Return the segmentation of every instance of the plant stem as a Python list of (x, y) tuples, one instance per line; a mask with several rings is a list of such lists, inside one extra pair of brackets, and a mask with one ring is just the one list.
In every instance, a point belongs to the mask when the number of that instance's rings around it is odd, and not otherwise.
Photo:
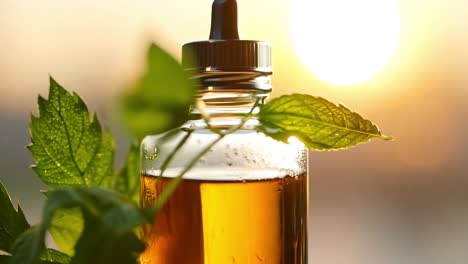
[(163, 175), (165, 171), (169, 164), (172, 160), (175, 155), (182, 147), (188, 139), (192, 133), (193, 131), (194, 130), (190, 130), (178, 144), (175, 149), (165, 160), (161, 166), (160, 173), (158, 177), (159, 180)]
[[(152, 222), (154, 218), (162, 207), (173, 193), (176, 189), (182, 180), (184, 175), (191, 169), (195, 166), (199, 159), (209, 151), (210, 149), (227, 135), (233, 133), (243, 127), (244, 125), (252, 115), (254, 110), (258, 104), (259, 101), (258, 98), (256, 102), (248, 114), (243, 117), (242, 121), (238, 125), (231, 128), (224, 132), (218, 130), (218, 137), (207, 146), (195, 156), (179, 175), (169, 182), (169, 184), (165, 187), (163, 191), (154, 204), (147, 213), (148, 221)], [(189, 133), (178, 145), (176, 149), (165, 161), (166, 168), (168, 165), (175, 155), (175, 152), (182, 147), (190, 135)], [(209, 128), (209, 120), (205, 120), (208, 126)]]
[(149, 215), (150, 219), (154, 219), (154, 218), (159, 211), (176, 189), (182, 180), (184, 175), (194, 166), (195, 166), (199, 159), (205, 154), (217, 143), (226, 135), (222, 134), (201, 151), (198, 155), (191, 160), (191, 161), (177, 177), (170, 181), (156, 201), (155, 205), (150, 208)]

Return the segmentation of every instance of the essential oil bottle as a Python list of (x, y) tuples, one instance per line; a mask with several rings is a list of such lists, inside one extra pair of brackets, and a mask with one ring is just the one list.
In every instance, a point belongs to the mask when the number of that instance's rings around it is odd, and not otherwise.
[[(213, 145), (184, 176), (178, 187), (157, 215), (153, 225), (144, 228), (142, 235), (148, 246), (146, 251), (140, 256), (141, 263), (164, 264), (249, 264), (253, 263), (286, 264), (307, 264), (308, 190), (307, 163), (307, 149), (300, 143), (285, 144), (266, 136), (257, 130), (258, 121), (248, 115), (264, 103), (272, 89), (271, 83), (272, 67), (271, 44), (262, 41), (240, 40), (237, 28), (237, 4), (235, 0), (217, 0), (213, 2), (211, 31), (209, 40), (188, 43), (183, 46), (183, 65), (189, 70), (195, 72), (194, 78), (198, 79), (198, 98), (204, 105), (202, 113), (192, 106), (193, 119), (175, 131), (145, 137), (141, 146), (141, 202), (143, 207), (151, 206), (170, 182), (188, 166), (194, 156), (219, 138), (219, 133), (231, 132)], [(169, 165), (163, 162), (178, 148)], [(157, 156), (147, 157), (147, 152), (157, 152)]]

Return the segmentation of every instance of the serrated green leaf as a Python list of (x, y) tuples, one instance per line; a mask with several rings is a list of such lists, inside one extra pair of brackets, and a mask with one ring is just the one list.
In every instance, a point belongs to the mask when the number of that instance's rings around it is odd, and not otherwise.
[(391, 139), (391, 137), (384, 136), (372, 122), (351, 111), (342, 105), (336, 105), (323, 98), (300, 94), (294, 94), (292, 95), (287, 95), (276, 98), (261, 107), (258, 116), (261, 123), (260, 130), (269, 136), (282, 141), (286, 142), (290, 136), (294, 136), (304, 143), (310, 150), (334, 150), (348, 148), (366, 142), (372, 138), (379, 138), (387, 140)]
[(53, 188), (68, 186), (108, 186), (113, 173), (114, 151), (114, 144), (113, 139), (109, 132), (103, 133), (99, 122), (95, 115), (90, 118), (89, 112), (85, 104), (78, 95), (69, 93), (53, 79), (50, 78), (49, 100), (39, 97), (38, 101), (39, 109), (39, 117), (31, 116), (30, 131), (32, 144), (28, 147), (37, 162), (33, 169), (43, 182)]
[[(40, 248), (39, 247), (37, 252), (33, 251), (26, 251), (35, 247), (35, 245), (40, 243), (39, 236), (41, 232), (39, 226), (33, 226), (20, 235), (18, 239), (15, 242), (13, 250), (13, 256), (9, 256), (6, 263), (10, 264), (19, 263), (26, 263), (49, 264), (67, 264), (71, 262), (71, 257), (61, 252), (57, 251), (53, 249), (46, 249), (44, 246)], [(17, 250), (18, 247), (21, 251)]]
[(84, 225), (82, 216), (80, 208), (61, 208), (56, 210), (53, 219), (49, 228), (49, 231), (58, 247), (65, 253), (69, 255), (74, 255), (74, 247), (80, 236)]
[(190, 74), (184, 70), (178, 62), (166, 52), (156, 45), (152, 44), (149, 49), (147, 57), (148, 68), (146, 72), (133, 89), (121, 99), (121, 114), (124, 122), (128, 128), (138, 139), (142, 139), (145, 135), (156, 134), (179, 126), (188, 120), (189, 108), (194, 99), (194, 81), (190, 78)]
[(117, 173), (116, 178), (116, 188), (121, 194), (125, 196), (129, 199), (135, 202), (135, 204), (139, 204), (140, 176), (140, 169), (139, 146), (136, 144), (132, 144), (128, 152), (126, 161), (124, 167), (120, 169)]
[[(30, 131), (32, 144), (28, 147), (36, 161), (36, 165), (33, 168), (42, 181), (54, 189), (65, 186), (94, 186), (111, 187), (115, 149), (113, 137), (108, 131), (103, 133), (97, 115), (90, 116), (87, 106), (77, 94), (70, 94), (51, 77), (48, 101), (40, 96), (38, 100), (39, 117), (31, 116)], [(68, 209), (64, 209), (56, 215), (62, 217), (54, 217), (51, 227), (51, 233), (58, 246), (65, 252), (69, 254), (73, 253), (73, 248), (82, 230), (82, 221), (79, 211)], [(73, 220), (72, 225), (68, 220)], [(68, 211), (69, 215), (65, 216)]]
[(144, 243), (137, 238), (133, 231), (135, 227), (145, 222), (145, 217), (138, 207), (118, 194), (110, 190), (94, 187), (77, 187), (71, 188), (67, 187), (50, 193), (43, 212), (42, 223), (38, 226), (32, 227), (20, 236), (13, 246), (13, 255), (9, 264), (36, 264), (45, 248), (44, 241), (46, 232), (50, 225), (54, 214), (59, 209), (80, 207), (84, 220), (84, 230), (78, 242), (75, 246), (75, 254), (72, 259), (71, 263), (136, 263), (139, 253), (144, 250)]
[(13, 243), (18, 237), (22, 233), (30, 227), (28, 223), (20, 206), (18, 206), (18, 210), (16, 210), (12, 203), (9, 195), (6, 189), (0, 180), (0, 250), (6, 252), (11, 252), (11, 247)]

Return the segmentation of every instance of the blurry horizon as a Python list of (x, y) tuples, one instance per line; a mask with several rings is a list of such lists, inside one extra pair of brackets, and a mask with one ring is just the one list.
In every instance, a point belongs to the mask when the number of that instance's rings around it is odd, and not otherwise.
[[(310, 156), (310, 263), (354, 264), (381, 263), (463, 263), (468, 261), (468, 191), (468, 139), (463, 136), (468, 126), (465, 121), (468, 113), (464, 100), (468, 95), (468, 2), (454, 0), (398, 1), (400, 14), (400, 36), (397, 49), (387, 65), (369, 80), (345, 87), (330, 84), (322, 81), (304, 66), (295, 51), (290, 34), (290, 20), (294, 0), (239, 0), (239, 26), (241, 38), (265, 40), (272, 43), (274, 56), (273, 97), (288, 93), (307, 93), (326, 98), (335, 103), (342, 103), (378, 124), (383, 132), (394, 137), (395, 141), (387, 142), (375, 140), (346, 151), (324, 153), (312, 152)], [(116, 99), (145, 67), (145, 53), (151, 42), (157, 43), (179, 59), (181, 46), (186, 42), (208, 39), (212, 0), (187, 1), (180, 0), (166, 1), (158, 0), (74, 1), (46, 0), (42, 1), (4, 0), (0, 2), (0, 145), (4, 150), (0, 163), (3, 169), (0, 177), (15, 199), (19, 200), (33, 223), (39, 220), (43, 198), (38, 189), (45, 188), (29, 168), (33, 161), (25, 146), (30, 142), (27, 129), (30, 112), (36, 113), (37, 94), (47, 96), (49, 74), (66, 88), (79, 94), (117, 138), (118, 160), (123, 160), (129, 139), (119, 124), (115, 109)]]

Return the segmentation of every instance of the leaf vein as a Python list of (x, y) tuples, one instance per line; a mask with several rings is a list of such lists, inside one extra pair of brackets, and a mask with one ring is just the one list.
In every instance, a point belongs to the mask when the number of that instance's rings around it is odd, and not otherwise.
[(69, 133), (67, 124), (64, 119), (61, 113), (61, 109), (60, 111), (61, 107), (62, 109), (61, 100), (62, 102), (61, 97), (59, 94), (58, 99), (59, 109), (56, 109), (53, 104), (50, 104), (51, 106), (57, 113), (62, 122), (63, 122), (66, 136), (66, 138), (68, 142), (68, 149), (70, 153), (71, 159), (79, 173), (82, 178), (83, 182), (86, 183), (86, 178), (85, 180), (84, 174), (80, 169), (75, 158), (71, 145), (71, 138), (70, 133)]
[[(353, 129), (352, 128), (339, 126), (334, 124), (325, 122), (320, 120), (315, 120), (308, 117), (305, 117), (299, 114), (291, 113), (286, 114), (290, 116), (307, 120), (308, 122), (313, 123), (319, 124), (325, 126), (346, 130), (361, 134), (365, 134), (374, 137), (384, 138), (380, 133), (376, 133), (374, 134), (370, 132)], [(261, 114), (261, 119), (263, 118), (268, 120), (269, 118), (268, 117), (276, 116), (280, 116), (280, 117), (285, 115), (284, 113), (270, 113), (264, 114), (266, 113)]]

